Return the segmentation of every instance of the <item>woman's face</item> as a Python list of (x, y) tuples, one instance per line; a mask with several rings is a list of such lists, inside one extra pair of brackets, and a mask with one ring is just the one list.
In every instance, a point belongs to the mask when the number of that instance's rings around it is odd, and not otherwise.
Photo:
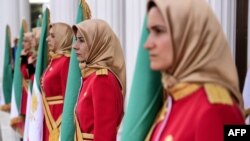
[(36, 38), (34, 37), (32, 37), (31, 44), (32, 48), (37, 49), (38, 47), (38, 42)]
[(23, 44), (23, 48), (25, 51), (29, 51), (31, 48), (31, 37), (29, 36), (24, 36), (22, 46)]
[(173, 49), (169, 32), (164, 22), (164, 20), (158, 8), (156, 7), (152, 7), (148, 13), (148, 24), (147, 26), (149, 31), (149, 35), (147, 40), (144, 46), (149, 52), (150, 60), (150, 66), (152, 70), (159, 71), (165, 71), (169, 70), (172, 65), (173, 61)]
[(81, 62), (82, 62), (86, 61), (89, 53), (89, 49), (87, 45), (86, 40), (84, 37), (84, 36), (81, 35), (79, 31), (77, 31), (76, 37), (76, 41), (74, 45), (73, 46), (74, 50), (75, 49), (78, 61)]
[(46, 40), (48, 44), (50, 52), (51, 51), (55, 51), (56, 49), (56, 47), (55, 42), (56, 42), (55, 38), (55, 34), (53, 30), (53, 26), (51, 29), (50, 27), (49, 34), (50, 35), (48, 35)]

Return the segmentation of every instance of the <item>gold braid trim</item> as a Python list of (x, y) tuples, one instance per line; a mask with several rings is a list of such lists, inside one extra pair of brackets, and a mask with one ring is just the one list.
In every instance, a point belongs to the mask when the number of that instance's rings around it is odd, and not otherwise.
[(233, 101), (228, 90), (225, 88), (217, 84), (210, 83), (206, 83), (204, 86), (208, 99), (211, 104), (218, 104), (233, 105)]
[(52, 52), (49, 52), (50, 59), (55, 59), (61, 57), (61, 56), (70, 57), (70, 52), (65, 52), (55, 53), (51, 51)]
[(75, 112), (74, 113), (74, 117), (76, 129), (75, 130), (74, 140), (77, 141), (90, 141), (94, 140), (94, 134), (88, 133), (84, 133), (81, 131), (79, 123)]
[(91, 17), (91, 11), (89, 7), (89, 6), (85, 0), (81, 0), (80, 3), (83, 9), (83, 13), (85, 20), (88, 19), (92, 18)]
[(96, 71), (96, 75), (108, 75), (108, 69), (100, 69)]
[(84, 139), (89, 140), (93, 140), (94, 139), (94, 135), (89, 133), (82, 133), (83, 140)]
[[(49, 131), (49, 141), (58, 141), (59, 139), (60, 134), (60, 130), (62, 118), (62, 114), (60, 115), (56, 121), (54, 119), (52, 115), (49, 107), (49, 102), (48, 104), (47, 99), (53, 100), (57, 100), (62, 98), (61, 96), (49, 97), (46, 99), (45, 94), (42, 90), (43, 107), (45, 120), (45, 122), (47, 127)], [(58, 104), (60, 104), (64, 103), (62, 102), (60, 103)]]

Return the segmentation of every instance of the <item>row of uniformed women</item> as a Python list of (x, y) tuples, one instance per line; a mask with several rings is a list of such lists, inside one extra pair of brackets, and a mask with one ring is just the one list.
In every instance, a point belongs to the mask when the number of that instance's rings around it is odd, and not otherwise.
[[(163, 100), (170, 102), (163, 105), (162, 110), (167, 112), (160, 112), (146, 139), (156, 141), (172, 140), (181, 141), (179, 140), (192, 141), (206, 140), (223, 141), (223, 125), (228, 124), (244, 124), (244, 119), (240, 109), (242, 101), (238, 86), (238, 81), (235, 65), (230, 54), (229, 48), (221, 27), (205, 0), (149, 0), (147, 10), (149, 35), (145, 47), (149, 52), (150, 65), (152, 70), (158, 71), (162, 71), (162, 84), (164, 87), (164, 93), (168, 98)], [(75, 110), (76, 118), (76, 140), (115, 141), (116, 139), (117, 130), (123, 116), (123, 103), (126, 90), (125, 69), (125, 64), (122, 49), (119, 40), (111, 28), (104, 20), (86, 20), (71, 27), (63, 23), (55, 23), (50, 25), (49, 35), (47, 38), (50, 54), (50, 62), (42, 77), (42, 90), (44, 94), (45, 119), (43, 140), (48, 141), (50, 135), (49, 128), (51, 129), (51, 121), (55, 123), (59, 126), (60, 125), (67, 78), (69, 62), (69, 57), (73, 34), (76, 36), (76, 42), (73, 46), (76, 52), (77, 57), (82, 74), (83, 84), (80, 90), (78, 99)], [(172, 105), (167, 108), (166, 105)], [(171, 109), (165, 110), (170, 107)]]
[(49, 36), (47, 37), (48, 47), (49, 45), (50, 62), (42, 77), (42, 88), (44, 93), (44, 97), (43, 101), (45, 109), (44, 139), (42, 140), (47, 141), (52, 136), (49, 130), (54, 123), (59, 127), (61, 121), (62, 115), (63, 101), (65, 94), (70, 55), (71, 46), (73, 35), (73, 31), (76, 37), (76, 43), (72, 46), (76, 51), (77, 58), (79, 62), (82, 74), (82, 78), (84, 83), (81, 87), (75, 113), (76, 113), (76, 124), (77, 128), (76, 136), (78, 140), (92, 139), (99, 140), (115, 140), (117, 130), (123, 115), (123, 95), (125, 92), (125, 64), (121, 46), (118, 39), (108, 24), (101, 20), (88, 20), (74, 26), (72, 31), (71, 27), (63, 23), (55, 23), (50, 25)]
[[(115, 140), (117, 130), (123, 115), (123, 95), (125, 92), (125, 64), (121, 46), (117, 37), (108, 24), (102, 20), (88, 20), (72, 27), (64, 23), (54, 23), (49, 25), (49, 33), (47, 39), (50, 59), (49, 64), (43, 74), (41, 81), (43, 96), (44, 117), (43, 136), (43, 140), (46, 141), (53, 140), (55, 132), (51, 131), (59, 131), (62, 115), (68, 72), (69, 67), (71, 46), (74, 33), (76, 37), (76, 42), (73, 47), (76, 51), (77, 57), (82, 74), (82, 78), (84, 83), (81, 87), (75, 113), (76, 113), (76, 123), (77, 129), (76, 136), (77, 140), (87, 139), (104, 140)], [(33, 33), (28, 32), (24, 34), (23, 47), (21, 58), (21, 71), (25, 82), (29, 80), (33, 80), (35, 65), (34, 67), (36, 55), (34, 50), (37, 50), (38, 42), (37, 42), (38, 38), (35, 38), (35, 31), (41, 29), (35, 29)], [(23, 91), (22, 109), (27, 109), (26, 108), (26, 100), (28, 89), (28, 83), (22, 83), (24, 84)], [(21, 111), (25, 115), (25, 110)], [(37, 43), (35, 45), (32, 41)], [(55, 123), (56, 127), (53, 126)]]
[(39, 40), (40, 34), (40, 28), (33, 28), (31, 32), (24, 33), (23, 42), (22, 44), (23, 48), (21, 52), (21, 64), (20, 68), (23, 78), (22, 92), (21, 107), (21, 114), (24, 115), (26, 114), (26, 106), (27, 102), (28, 90), (30, 87), (29, 83), (33, 83), (32, 82), (34, 78), (35, 68), (37, 53)]
[(24, 134), (25, 130), (27, 129), (23, 128), (26, 126), (28, 119), (25, 119), (26, 115), (26, 111), (28, 107), (28, 103), (29, 93), (31, 93), (32, 86), (34, 77), (35, 69), (37, 54), (38, 46), (40, 35), (40, 28), (37, 27), (32, 29), (32, 32), (28, 32), (24, 33), (23, 41), (22, 46), (23, 47), (21, 53), (20, 60), (21, 62), (20, 69), (22, 76), (22, 93), (21, 98), (20, 115), (22, 120), (19, 121), (20, 125), (21, 125), (20, 134)]

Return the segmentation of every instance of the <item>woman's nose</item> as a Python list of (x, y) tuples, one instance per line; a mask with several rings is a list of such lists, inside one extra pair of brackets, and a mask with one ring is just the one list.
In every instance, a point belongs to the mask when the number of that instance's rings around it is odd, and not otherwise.
[(153, 47), (153, 44), (150, 38), (151, 37), (148, 37), (144, 45), (145, 50), (146, 49), (149, 49)]

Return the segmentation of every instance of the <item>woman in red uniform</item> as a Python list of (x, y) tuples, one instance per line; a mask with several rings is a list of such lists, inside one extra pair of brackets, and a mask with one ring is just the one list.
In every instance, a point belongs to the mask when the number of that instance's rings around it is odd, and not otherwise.
[(33, 82), (33, 79), (35, 71), (35, 66), (37, 54), (38, 45), (40, 36), (40, 28), (33, 28), (32, 31), (24, 34), (23, 47), (21, 54), (21, 71), (24, 79), (27, 80), (32, 80)]
[(31, 105), (31, 97), (33, 85), (34, 74), (35, 72), (35, 68), (37, 56), (37, 52), (39, 40), (41, 31), (39, 27), (32, 29), (32, 39), (30, 40), (31, 44), (31, 50), (30, 48), (31, 55), (28, 57), (26, 69), (25, 70), (28, 74), (29, 79), (28, 77), (29, 82), (27, 95), (26, 112), (25, 126), (24, 135), (24, 139), (22, 140), (27, 140), (27, 137), (29, 129), (29, 118), (30, 112), (29, 114), (29, 109)]
[(23, 41), (22, 46), (23, 44), (23, 48), (21, 54), (21, 68), (20, 68), (23, 78), (22, 85), (22, 90), (21, 107), (21, 114), (24, 115), (26, 114), (27, 97), (28, 92), (29, 76), (28, 67), (27, 69), (28, 63), (28, 59), (32, 54), (31, 50), (32, 32), (26, 32), (28, 33), (24, 33)]
[(82, 84), (79, 95), (75, 110), (76, 128), (76, 140), (79, 141), (85, 140), (106, 141), (115, 141), (118, 128), (123, 116), (123, 98), (126, 89), (125, 74), (125, 64), (122, 49), (119, 40), (111, 28), (105, 21), (99, 20), (86, 20), (72, 27), (76, 37), (76, 42), (73, 47), (76, 51), (78, 62), (79, 60), (82, 74)]
[(69, 64), (70, 58), (70, 53), (73, 35), (73, 32), (70, 26), (64, 23), (55, 23), (50, 25), (49, 34), (46, 40), (47, 40), (49, 49), (50, 61), (48, 66), (43, 75), (41, 80), (43, 96), (43, 105), (45, 117), (43, 133), (43, 141), (57, 141), (59, 137), (61, 118), (66, 87), (68, 71)]
[(244, 124), (244, 120), (242, 112), (240, 108), (242, 105), (242, 98), (239, 91), (237, 73), (235, 65), (231, 55), (230, 49), (221, 27), (209, 6), (205, 0), (149, 0), (147, 10), (149, 35), (144, 48), (148, 50), (150, 57), (150, 66), (152, 70), (161, 71), (162, 75), (162, 82), (166, 96), (165, 102), (148, 135), (146, 140), (157, 141), (223, 141), (223, 129), (225, 124)]

